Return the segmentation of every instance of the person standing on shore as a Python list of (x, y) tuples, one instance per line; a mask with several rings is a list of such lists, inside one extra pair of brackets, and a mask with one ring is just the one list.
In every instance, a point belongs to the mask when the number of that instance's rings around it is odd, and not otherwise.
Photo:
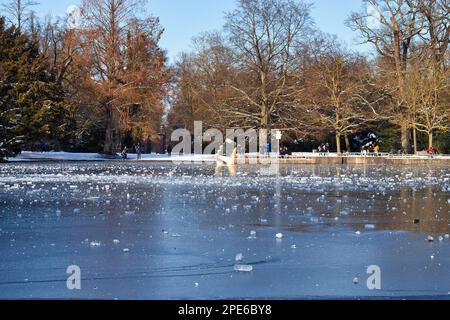
[(135, 150), (137, 155), (137, 159), (138, 161), (142, 159), (142, 151), (140, 142), (138, 142), (135, 146)]
[(373, 150), (374, 150), (374, 152), (375, 156), (379, 156), (380, 151), (380, 147), (377, 143), (377, 146), (376, 144)]

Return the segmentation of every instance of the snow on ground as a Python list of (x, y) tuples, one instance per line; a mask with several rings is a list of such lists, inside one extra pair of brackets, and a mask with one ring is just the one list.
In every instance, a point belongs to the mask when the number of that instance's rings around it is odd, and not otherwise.
[[(122, 159), (118, 153), (115, 157), (110, 157), (96, 153), (79, 153), (57, 152), (28, 152), (23, 152), (15, 158), (8, 158), (7, 160), (11, 162), (19, 162), (42, 161), (108, 161), (115, 160), (119, 161)], [(142, 155), (142, 161), (214, 161), (214, 156), (194, 155), (174, 155), (170, 156), (166, 154), (146, 154)], [(137, 155), (133, 154), (129, 154), (129, 160), (136, 160)]]
[[(23, 152), (15, 158), (7, 158), (8, 161), (13, 162), (51, 161), (111, 161), (113, 160), (120, 161), (122, 157), (118, 154), (110, 157), (96, 153), (79, 153), (57, 152), (28, 152)], [(142, 161), (156, 161), (160, 162), (179, 161), (195, 162), (199, 161), (204, 162), (215, 162), (215, 156), (211, 155), (174, 155), (170, 156), (166, 154), (142, 154)], [(426, 155), (407, 155), (409, 156), (391, 155), (383, 154), (382, 157), (397, 158), (414, 158), (419, 159), (430, 158)], [(308, 158), (325, 157), (318, 153), (295, 153), (291, 156), (299, 158)], [(128, 154), (128, 160), (137, 160), (137, 155), (135, 154)], [(253, 154), (248, 154), (249, 158), (255, 158), (260, 156), (260, 154)], [(361, 157), (361, 154), (351, 154), (343, 156), (356, 157)], [(326, 157), (337, 157), (337, 153), (329, 153)], [(442, 158), (446, 158), (449, 156), (440, 155), (442, 156), (435, 156), (436, 159)], [(270, 157), (276, 157), (276, 154), (271, 154)]]

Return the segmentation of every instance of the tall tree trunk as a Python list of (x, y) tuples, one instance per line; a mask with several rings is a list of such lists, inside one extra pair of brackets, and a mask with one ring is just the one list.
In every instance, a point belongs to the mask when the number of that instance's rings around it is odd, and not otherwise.
[(414, 150), (414, 154), (417, 154), (418, 150), (417, 139), (417, 130), (415, 125), (414, 124), (413, 131), (413, 136)]
[(429, 131), (431, 132), (428, 132), (429, 148), (433, 148), (434, 147), (433, 143), (434, 145), (433, 136), (433, 131)]
[(110, 155), (114, 154), (114, 147), (115, 143), (114, 134), (114, 125), (113, 112), (111, 107), (107, 105), (106, 110), (106, 127), (105, 136), (104, 149), (104, 153)]
[(270, 116), (268, 111), (268, 107), (264, 106), (262, 109), (261, 114), (261, 128), (269, 130), (270, 124)]
[(404, 121), (401, 125), (401, 143), (402, 149), (405, 153), (408, 152), (410, 145), (410, 129), (407, 121)]
[(351, 148), (349, 137), (347, 131), (344, 135), (346, 147), (347, 152), (351, 153), (350, 152), (352, 151)]
[(341, 134), (340, 132), (336, 132), (336, 140), (337, 154), (340, 155), (341, 153)]

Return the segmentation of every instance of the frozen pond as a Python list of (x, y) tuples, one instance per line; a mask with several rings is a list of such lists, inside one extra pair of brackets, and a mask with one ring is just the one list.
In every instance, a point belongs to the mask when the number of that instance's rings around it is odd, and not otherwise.
[[(172, 164), (111, 162), (99, 163), (81, 163), (0, 164), (0, 298), (191, 299), (269, 298), (273, 299), (352, 298), (450, 298), (450, 169), (446, 167), (424, 167), (331, 166), (287, 165), (278, 167), (260, 166), (215, 167), (209, 164)], [(369, 290), (366, 284), (367, 266), (378, 265), (381, 270), (381, 290)], [(81, 268), (81, 290), (68, 290), (66, 268), (75, 264)]]

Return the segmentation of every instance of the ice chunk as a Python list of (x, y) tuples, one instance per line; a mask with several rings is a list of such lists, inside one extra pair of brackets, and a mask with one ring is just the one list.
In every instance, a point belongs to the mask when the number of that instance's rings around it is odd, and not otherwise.
[(98, 241), (92, 241), (91, 243), (90, 241), (90, 246), (93, 247), (97, 247), (101, 246), (101, 243)]
[(250, 265), (241, 265), (239, 264), (234, 266), (234, 270), (237, 272), (251, 272), (253, 271), (253, 267)]
[(243, 261), (243, 255), (244, 254), (240, 253), (236, 255), (235, 260), (236, 262), (240, 262)]

